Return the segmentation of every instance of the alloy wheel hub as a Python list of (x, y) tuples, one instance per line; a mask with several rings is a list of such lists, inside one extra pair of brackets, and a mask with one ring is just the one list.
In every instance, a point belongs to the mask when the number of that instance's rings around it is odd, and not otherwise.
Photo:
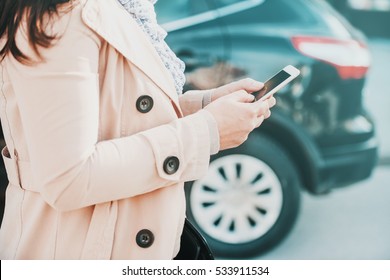
[(282, 207), (283, 197), (281, 184), (276, 174), (266, 163), (252, 156), (235, 154), (222, 157), (211, 162), (207, 175), (202, 179), (194, 182), (191, 192), (190, 201), (191, 210), (195, 219), (198, 224), (209, 236), (220, 241), (233, 244), (246, 243), (256, 240), (270, 230), (279, 216)]

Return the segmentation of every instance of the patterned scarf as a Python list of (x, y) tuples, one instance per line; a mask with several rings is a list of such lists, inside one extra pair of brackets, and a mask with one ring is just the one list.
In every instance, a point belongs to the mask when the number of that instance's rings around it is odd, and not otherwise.
[(122, 5), (130, 14), (141, 28), (148, 36), (151, 42), (155, 48), (165, 66), (170, 72), (174, 81), (176, 90), (178, 94), (181, 94), (183, 90), (183, 86), (185, 82), (185, 77), (184, 73), (185, 65), (174, 53), (166, 43), (164, 39), (167, 35), (167, 32), (162, 27), (158, 25), (154, 8), (154, 5), (158, 0), (118, 0)]

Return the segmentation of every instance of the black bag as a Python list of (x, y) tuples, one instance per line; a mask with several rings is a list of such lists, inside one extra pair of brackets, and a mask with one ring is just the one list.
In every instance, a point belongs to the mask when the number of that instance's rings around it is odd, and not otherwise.
[(185, 219), (184, 229), (181, 238), (181, 244), (179, 252), (173, 260), (214, 260), (214, 257), (205, 239), (196, 228), (192, 225), (188, 219)]

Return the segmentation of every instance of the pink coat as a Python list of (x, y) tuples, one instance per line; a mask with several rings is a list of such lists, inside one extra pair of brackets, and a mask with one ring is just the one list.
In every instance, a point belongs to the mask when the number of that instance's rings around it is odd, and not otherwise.
[[(0, 75), (1, 118), (7, 147), (2, 151), (10, 183), (7, 190), (5, 215), (0, 232), (0, 259), (172, 259), (178, 251), (185, 213), (183, 182), (199, 178), (207, 171), (210, 153), (209, 113), (201, 109), (202, 94), (177, 96), (172, 79), (147, 37), (116, 0), (80, 0), (70, 13), (63, 13), (53, 27), (54, 32), (61, 37), (51, 49), (41, 50), (47, 61), (34, 67), (22, 65), (9, 55), (1, 62)], [(23, 52), (34, 56), (22, 32), (18, 32), (17, 43)]]

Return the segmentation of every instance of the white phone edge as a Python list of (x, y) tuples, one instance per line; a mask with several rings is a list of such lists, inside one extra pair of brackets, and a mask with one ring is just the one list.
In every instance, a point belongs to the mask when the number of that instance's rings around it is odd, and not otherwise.
[(285, 80), (277, 86), (272, 90), (265, 95), (260, 98), (259, 100), (263, 100), (268, 98), (268, 97), (281, 89), (286, 85), (300, 74), (300, 70), (295, 67), (291, 65), (287, 65), (280, 71), (284, 71), (291, 75), (290, 76), (290, 77)]

